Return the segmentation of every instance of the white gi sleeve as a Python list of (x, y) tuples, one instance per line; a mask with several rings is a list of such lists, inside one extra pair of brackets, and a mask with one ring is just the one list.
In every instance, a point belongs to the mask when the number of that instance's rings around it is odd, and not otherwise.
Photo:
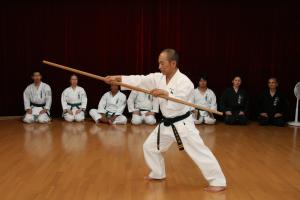
[[(160, 77), (162, 76), (161, 73), (151, 73), (147, 75), (138, 75), (122, 76), (122, 82), (128, 84), (138, 87), (145, 88), (143, 89), (151, 90), (157, 88), (158, 88), (156, 84), (156, 80), (161, 78)], [(123, 90), (128, 90), (128, 88), (122, 87), (120, 88)]]
[(153, 98), (152, 104), (152, 108), (151, 112), (158, 113), (159, 111), (159, 103), (158, 98), (154, 97)]
[(87, 101), (88, 101), (86, 93), (84, 89), (82, 88), (80, 92), (81, 102), (81, 107), (82, 109), (86, 109), (87, 105)]
[(139, 110), (135, 108), (135, 101), (137, 97), (137, 94), (139, 94), (135, 91), (131, 91), (130, 95), (129, 96), (127, 101), (128, 109), (129, 113), (131, 113), (135, 111), (137, 111)]
[(46, 102), (45, 109), (50, 110), (52, 102), (52, 94), (51, 89), (49, 85), (48, 84), (45, 88), (46, 95), (45, 93), (46, 96), (45, 97)]
[[(192, 93), (194, 94), (192, 94), (191, 103), (198, 105), (196, 103), (196, 97), (195, 99), (196, 93), (195, 88)], [(196, 108), (192, 107), (190, 107), (191, 112), (192, 111), (196, 110)]]
[(30, 90), (28, 86), (24, 91), (23, 93), (24, 105), (24, 109), (26, 110), (31, 108), (30, 103)]
[(105, 108), (106, 108), (107, 103), (107, 99), (108, 93), (105, 93), (101, 98), (100, 102), (99, 100), (98, 108), (98, 112), (101, 113), (105, 114), (107, 112)]
[(116, 115), (122, 115), (122, 113), (123, 113), (126, 106), (126, 96), (122, 93), (121, 92), (120, 98), (117, 103), (117, 110), (115, 114)]
[(65, 89), (62, 94), (61, 97), (61, 102), (63, 110), (68, 110), (69, 109), (69, 105), (68, 107), (66, 100), (66, 95), (67, 89)]
[(211, 92), (211, 104), (210, 108), (214, 110), (217, 110), (217, 103), (216, 96), (212, 90)]

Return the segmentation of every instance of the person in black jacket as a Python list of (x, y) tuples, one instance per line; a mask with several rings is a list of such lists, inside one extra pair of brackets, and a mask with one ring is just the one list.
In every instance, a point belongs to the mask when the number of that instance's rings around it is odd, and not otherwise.
[(232, 80), (232, 82), (233, 86), (226, 89), (223, 94), (221, 98), (221, 102), (220, 103), (221, 109), (224, 113), (225, 119), (225, 123), (228, 124), (233, 124), (246, 125), (248, 120), (246, 116), (249, 108), (249, 100), (248, 95), (246, 91), (240, 88), (240, 86), (242, 82), (241, 77), (237, 76)]
[(288, 107), (288, 101), (286, 97), (277, 89), (278, 85), (278, 82), (276, 78), (270, 78), (268, 81), (268, 86), (269, 88), (262, 93), (258, 100), (258, 112), (259, 114), (258, 119), (260, 124), (263, 125), (267, 125), (284, 126), (286, 122), (285, 118), (286, 118), (287, 111)]

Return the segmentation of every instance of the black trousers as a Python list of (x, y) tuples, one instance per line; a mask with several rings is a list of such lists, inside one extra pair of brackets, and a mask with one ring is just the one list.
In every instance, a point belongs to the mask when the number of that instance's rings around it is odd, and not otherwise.
[(284, 118), (282, 117), (275, 118), (273, 117), (267, 117), (259, 116), (258, 121), (260, 125), (271, 125), (283, 127), (285, 124), (286, 123)]
[(232, 115), (226, 115), (225, 113), (225, 120), (224, 120), (226, 124), (233, 125), (246, 125), (248, 121), (247, 117), (244, 115), (239, 115), (239, 113), (232, 112)]

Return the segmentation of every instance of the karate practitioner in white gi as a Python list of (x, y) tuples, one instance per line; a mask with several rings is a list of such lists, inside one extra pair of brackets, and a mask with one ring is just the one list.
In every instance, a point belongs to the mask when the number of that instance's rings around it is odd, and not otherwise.
[(46, 123), (50, 121), (50, 111), (52, 100), (51, 87), (47, 84), (42, 82), (42, 77), (40, 73), (41, 72), (34, 72), (32, 75), (33, 83), (28, 86), (25, 90), (23, 94), (24, 103), (24, 107), (26, 112), (25, 116), (23, 117), (23, 121), (26, 123), (34, 123), (32, 122)]
[[(201, 76), (200, 78), (198, 87), (194, 90), (193, 101), (194, 104), (209, 108), (213, 110), (217, 110), (217, 106), (216, 97), (214, 93), (211, 89), (207, 88), (207, 77), (205, 76)], [(213, 115), (213, 114), (206, 112), (208, 111), (203, 111), (195, 109), (193, 109), (193, 116), (195, 123), (196, 124), (200, 124), (204, 123), (205, 124), (215, 124), (216, 120)]]
[(78, 86), (78, 79), (77, 75), (72, 75), (70, 79), (71, 86), (65, 89), (62, 94), (61, 97), (61, 102), (63, 110), (63, 116), (65, 120), (70, 122), (75, 121), (80, 122), (84, 120), (85, 118), (85, 112), (87, 105), (87, 96), (85, 91), (82, 87)]
[(152, 125), (156, 123), (155, 113), (158, 113), (159, 108), (158, 99), (149, 94), (144, 93), (135, 91), (131, 91), (127, 101), (129, 114), (130, 113), (132, 113), (132, 121), (131, 119), (132, 124), (138, 125), (144, 122), (147, 124)]
[(125, 124), (127, 123), (127, 119), (123, 114), (123, 112), (126, 106), (126, 95), (119, 91), (119, 86), (111, 84), (111, 91), (108, 92), (103, 95), (99, 103), (98, 108), (99, 109), (91, 109), (89, 113), (96, 123), (99, 123), (100, 121), (104, 123), (115, 124)]
[[(166, 178), (164, 158), (163, 157), (162, 152), (166, 151), (175, 141), (177, 141), (179, 149), (185, 149), (185, 150), (199, 168), (209, 185), (205, 190), (211, 192), (219, 192), (225, 190), (226, 186), (226, 181), (222, 171), (218, 162), (208, 147), (203, 142), (194, 124), (194, 120), (190, 114), (190, 109), (188, 106), (159, 98), (159, 103), (161, 111), (164, 117), (162, 123), (154, 129), (145, 142), (143, 146), (145, 160), (151, 171), (149, 175), (144, 178), (151, 180), (164, 179)], [(190, 101), (193, 95), (194, 85), (187, 76), (181, 73), (177, 67), (178, 59), (178, 55), (174, 49), (164, 49), (159, 56), (159, 68), (162, 73), (152, 73), (146, 76), (141, 75), (123, 76), (110, 76), (106, 77), (106, 83), (110, 84), (114, 81), (117, 81), (151, 90), (151, 94), (155, 96), (165, 95), (168, 96), (178, 98), (185, 101)]]

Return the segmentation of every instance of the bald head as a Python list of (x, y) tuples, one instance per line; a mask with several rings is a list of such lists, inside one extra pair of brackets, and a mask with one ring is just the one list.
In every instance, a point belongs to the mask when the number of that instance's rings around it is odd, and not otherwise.
[(165, 49), (160, 53), (158, 61), (159, 63), (159, 68), (162, 73), (167, 76), (168, 76), (176, 72), (179, 59), (179, 57), (177, 53), (174, 49)]
[(160, 53), (165, 53), (167, 56), (169, 61), (175, 61), (177, 65), (179, 61), (179, 56), (177, 52), (173, 49), (167, 48), (169, 49), (165, 49)]

